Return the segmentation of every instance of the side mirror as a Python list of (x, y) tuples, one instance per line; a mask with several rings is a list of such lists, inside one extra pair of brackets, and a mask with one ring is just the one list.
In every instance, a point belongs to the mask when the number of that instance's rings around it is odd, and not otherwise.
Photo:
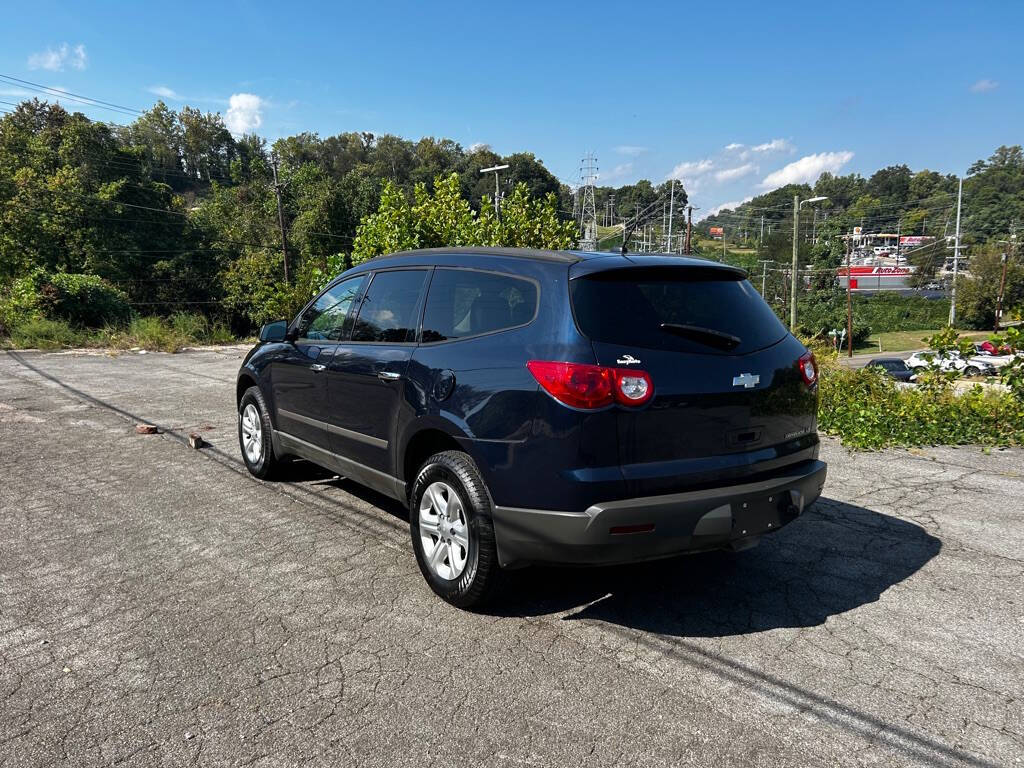
[(260, 331), (259, 338), (260, 342), (276, 343), (286, 341), (288, 333), (288, 322), (285, 320), (279, 320), (263, 325)]

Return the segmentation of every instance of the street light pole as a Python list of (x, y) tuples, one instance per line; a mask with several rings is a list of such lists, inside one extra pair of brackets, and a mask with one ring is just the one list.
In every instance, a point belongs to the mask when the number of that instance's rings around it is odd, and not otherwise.
[(495, 196), (494, 200), (496, 217), (500, 218), (500, 197), (499, 176), (499, 172), (511, 167), (507, 164), (481, 169), (480, 174), (484, 174), (494, 172), (495, 176)]
[(797, 319), (797, 310), (796, 306), (797, 296), (797, 284), (796, 275), (798, 267), (798, 247), (799, 215), (800, 203), (798, 194), (793, 196), (793, 231), (792, 254), (791, 294), (790, 321), (790, 331), (795, 334)]
[(793, 229), (792, 266), (790, 320), (790, 331), (795, 334), (797, 319), (797, 293), (798, 259), (799, 209), (804, 204), (818, 202), (828, 199), (828, 196), (816, 196), (800, 202), (798, 194), (793, 196), (793, 218), (794, 222)]

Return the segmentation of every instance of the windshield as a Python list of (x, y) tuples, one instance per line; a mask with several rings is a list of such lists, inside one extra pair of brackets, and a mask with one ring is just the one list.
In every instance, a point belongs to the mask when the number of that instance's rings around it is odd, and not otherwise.
[(743, 354), (775, 344), (786, 336), (787, 331), (750, 282), (717, 268), (683, 267), (656, 267), (611, 270), (573, 279), (570, 289), (574, 312), (580, 331), (591, 340), (627, 346), (685, 352), (729, 354)]

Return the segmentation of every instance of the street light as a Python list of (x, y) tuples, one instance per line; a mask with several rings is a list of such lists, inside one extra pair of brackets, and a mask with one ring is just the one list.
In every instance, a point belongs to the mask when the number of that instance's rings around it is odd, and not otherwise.
[(790, 330), (795, 334), (796, 329), (797, 313), (796, 305), (797, 299), (798, 253), (799, 215), (799, 211), (803, 204), (813, 203), (827, 200), (829, 196), (817, 196), (801, 201), (798, 195), (794, 195), (793, 202), (793, 216), (794, 220), (793, 229), (792, 264), (791, 289), (791, 311)]
[(494, 172), (495, 174), (495, 196), (494, 201), (495, 209), (495, 213), (500, 219), (500, 213), (499, 209), (500, 203), (499, 176), (499, 172), (510, 167), (508, 164), (504, 164), (481, 169), (479, 173), (484, 174)]

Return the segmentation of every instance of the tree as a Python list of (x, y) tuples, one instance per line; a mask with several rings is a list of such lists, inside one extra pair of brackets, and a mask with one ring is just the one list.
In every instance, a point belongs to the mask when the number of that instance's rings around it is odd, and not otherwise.
[(489, 200), (484, 200), (480, 213), (476, 214), (462, 195), (458, 174), (435, 178), (433, 194), (423, 183), (416, 185), (412, 206), (397, 185), (384, 181), (379, 210), (365, 218), (359, 226), (353, 247), (352, 261), (360, 263), (379, 255), (417, 248), (483, 245), (556, 249), (570, 247), (575, 237), (575, 223), (559, 219), (556, 196), (551, 192), (542, 200), (531, 196), (525, 183), (519, 183), (502, 206), (500, 219)]

